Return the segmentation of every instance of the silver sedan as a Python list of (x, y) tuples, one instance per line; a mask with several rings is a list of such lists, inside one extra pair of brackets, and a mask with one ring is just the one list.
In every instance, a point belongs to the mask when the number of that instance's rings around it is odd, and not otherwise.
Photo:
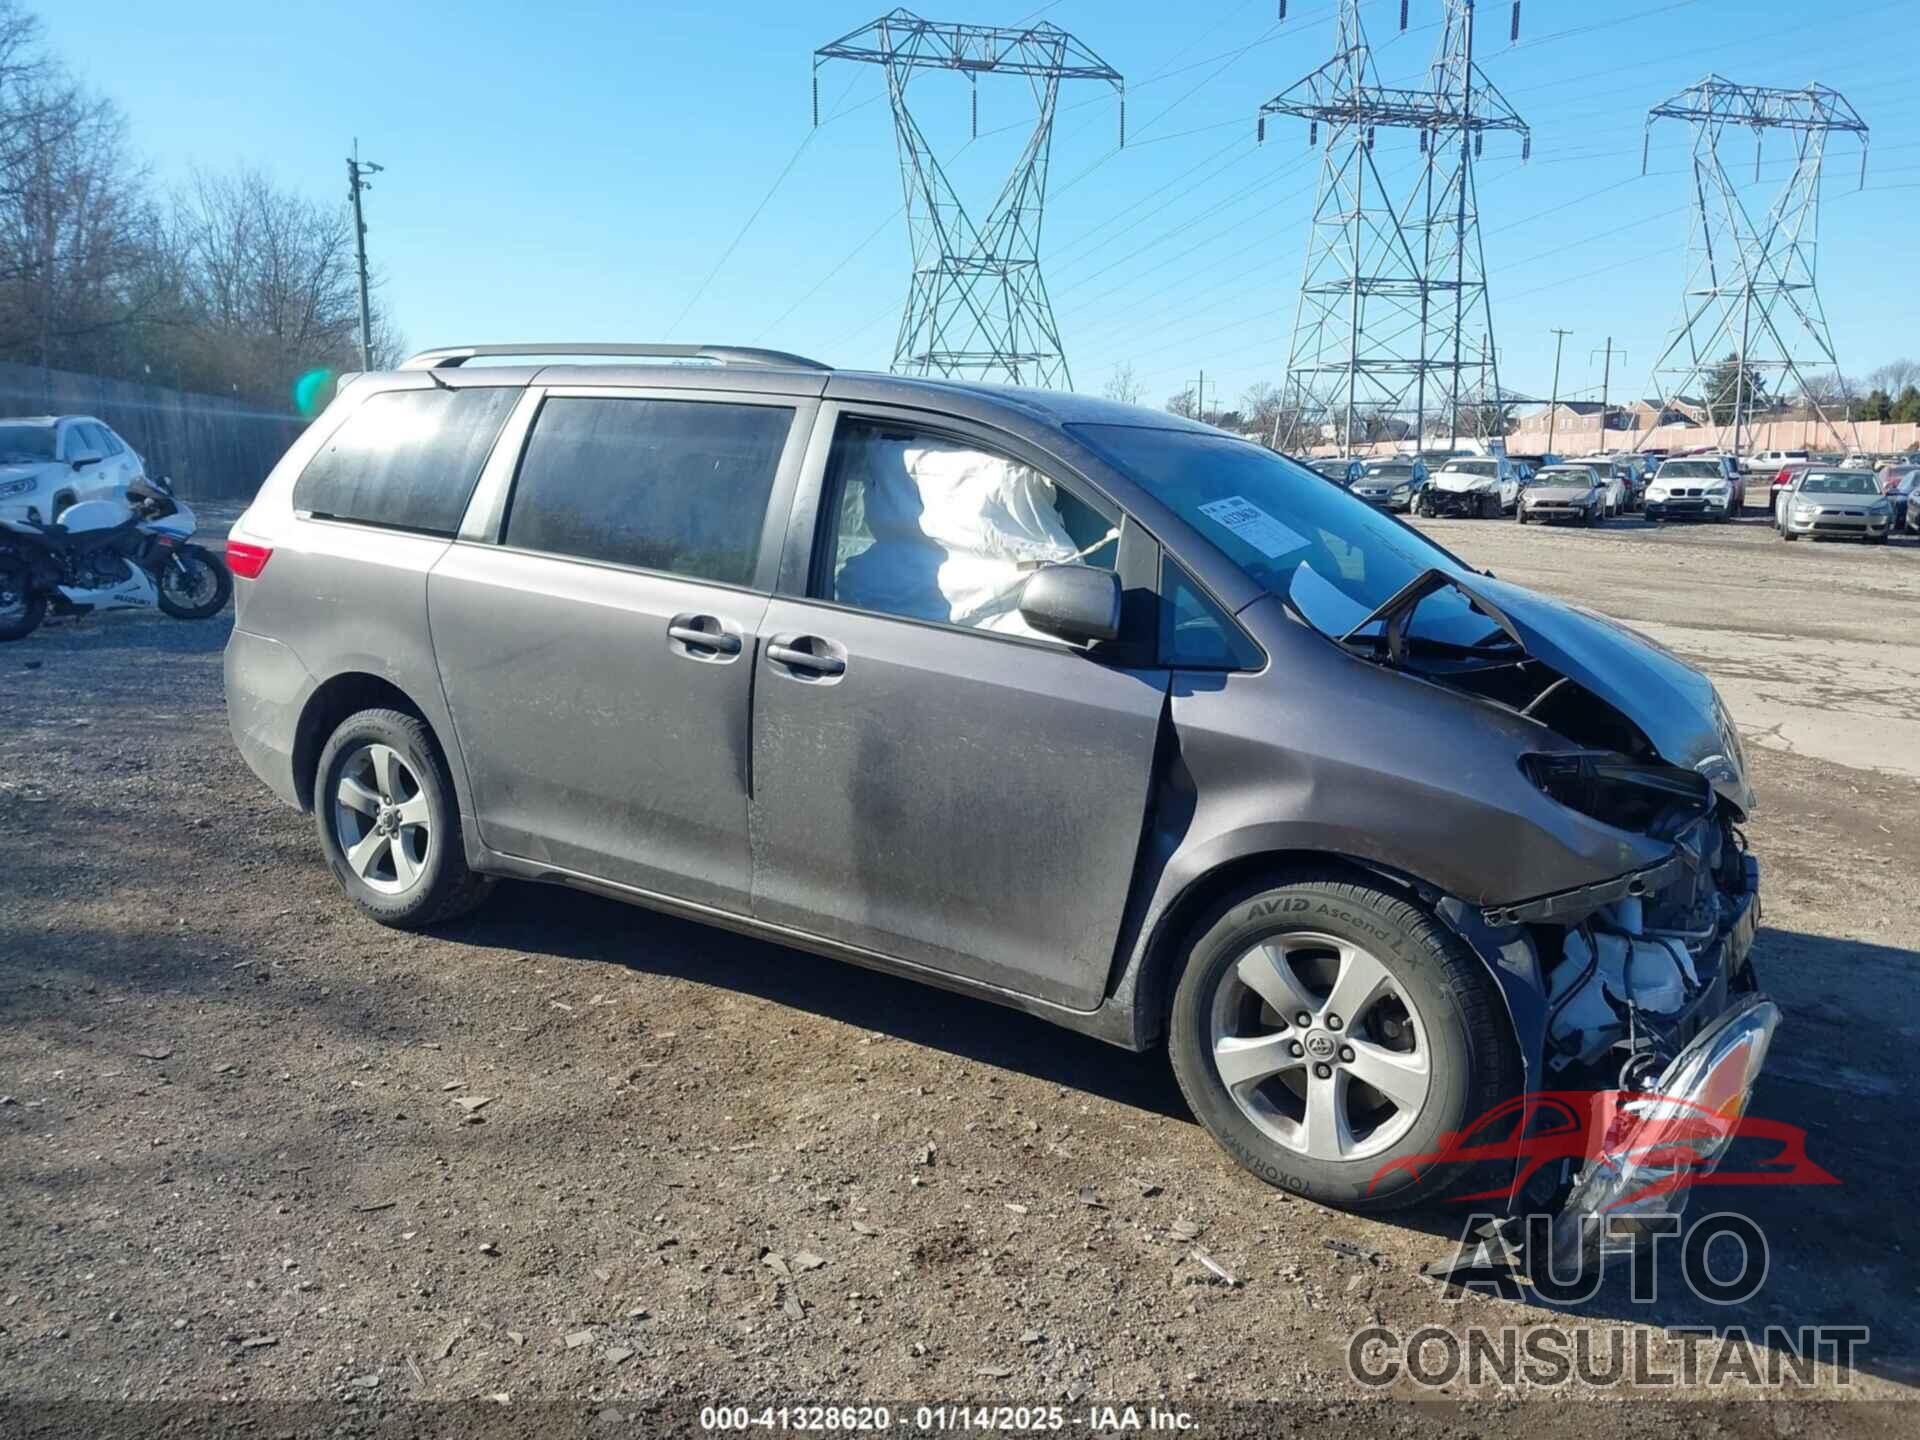
[(1775, 524), (1783, 540), (1792, 541), (1804, 536), (1861, 539), (1873, 543), (1885, 543), (1893, 529), (1894, 504), (1882, 495), (1873, 470), (1812, 466), (1798, 474), (1777, 502)]

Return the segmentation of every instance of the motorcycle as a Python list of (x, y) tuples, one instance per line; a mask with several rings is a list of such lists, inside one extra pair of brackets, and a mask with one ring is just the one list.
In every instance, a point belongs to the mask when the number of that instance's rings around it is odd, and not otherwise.
[(174, 496), (165, 478), (139, 479), (128, 486), (126, 497), (86, 500), (66, 508), (56, 524), (42, 521), (35, 509), (18, 516), (0, 510), (0, 642), (22, 639), (37, 629), (48, 613), (76, 617), (97, 611), (156, 608), (175, 619), (200, 620), (218, 613), (230, 600), (234, 582), (222, 559), (206, 548), (188, 543), (197, 523), (192, 509)]

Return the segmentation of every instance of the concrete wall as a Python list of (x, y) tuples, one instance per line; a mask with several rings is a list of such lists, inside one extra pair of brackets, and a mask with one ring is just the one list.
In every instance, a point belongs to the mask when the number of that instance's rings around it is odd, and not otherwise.
[[(1853, 426), (1841, 421), (1837, 437), (1832, 428), (1816, 420), (1778, 420), (1748, 426), (1746, 450), (1750, 453), (1774, 449), (1845, 450), (1851, 448), (1856, 429), (1861, 448), (1872, 453), (1905, 451), (1920, 443), (1920, 425), (1862, 421)], [(1564, 415), (1554, 422), (1554, 450), (1562, 454), (1641, 448), (1676, 449), (1723, 445), (1731, 441), (1732, 426), (1668, 425), (1646, 432), (1610, 428), (1602, 435), (1598, 416), (1569, 418)], [(1525, 419), (1507, 440), (1513, 453), (1537, 453), (1544, 448), (1547, 432), (1545, 415)]]
[(250, 500), (276, 461), (308, 423), (289, 411), (274, 411), (242, 399), (180, 392), (159, 386), (0, 362), (0, 416), (86, 414), (105, 421), (144, 457), (150, 474), (169, 475), (184, 498)]

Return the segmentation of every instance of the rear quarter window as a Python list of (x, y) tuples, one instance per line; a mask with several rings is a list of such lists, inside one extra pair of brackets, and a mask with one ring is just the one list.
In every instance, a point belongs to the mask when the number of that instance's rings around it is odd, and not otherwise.
[(524, 452), (510, 502), (504, 539), (508, 546), (735, 585), (752, 582), (773, 484), (795, 411), (783, 406), (644, 398), (551, 397), (543, 403)]
[(475, 387), (450, 390), (436, 388), (389, 391), (371, 395), (350, 415), (310, 461), (293, 489), (292, 508), (321, 517), (441, 536), (454, 536), (490, 449), (521, 391), (512, 387)]

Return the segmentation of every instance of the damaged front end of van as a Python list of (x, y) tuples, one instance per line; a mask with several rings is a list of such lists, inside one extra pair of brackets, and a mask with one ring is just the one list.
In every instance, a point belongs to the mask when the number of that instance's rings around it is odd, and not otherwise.
[[(1601, 1243), (1645, 1231), (1648, 1217), (1682, 1210), (1693, 1186), (1711, 1175), (1736, 1136), (1780, 1013), (1759, 990), (1750, 955), (1761, 912), (1758, 865), (1740, 828), (1754, 805), (1738, 735), (1712, 683), (1652, 642), (1599, 615), (1578, 611), (1491, 578), (1434, 568), (1421, 576), (1341, 636), (1341, 646), (1390, 668), (1472, 696), (1544, 726), (1564, 746), (1522, 754), (1517, 763), (1528, 780), (1561, 809), (1658, 848), (1657, 857), (1574, 886), (1478, 904), (1436, 896), (1436, 910), (1489, 964), (1501, 986), (1522, 1052), (1527, 1096), (1580, 1091), (1607, 1098), (1603, 1119), (1589, 1119), (1575, 1145), (1563, 1137), (1547, 1148), (1560, 1163), (1540, 1163), (1539, 1112), (1522, 1105), (1493, 1130), (1449, 1140), (1429, 1161), (1459, 1165), (1510, 1154), (1514, 1162), (1501, 1193), (1513, 1211), (1556, 1210), (1554, 1249), (1599, 1255)], [(1490, 626), (1484, 638), (1464, 648), (1418, 635), (1412, 619), (1424, 600), (1449, 590)]]

